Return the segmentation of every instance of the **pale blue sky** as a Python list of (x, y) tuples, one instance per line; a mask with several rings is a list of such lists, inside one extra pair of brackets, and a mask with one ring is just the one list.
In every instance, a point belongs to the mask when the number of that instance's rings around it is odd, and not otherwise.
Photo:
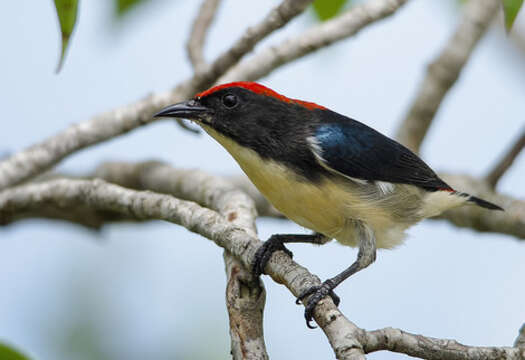
[[(96, 347), (112, 359), (228, 358), (229, 342), (224, 297), (225, 280), (221, 250), (212, 243), (171, 224), (159, 222), (107, 226), (98, 234), (64, 223), (29, 221), (0, 229), (0, 339), (16, 345), (38, 360), (81, 359), (77, 353), (59, 350), (56, 343), (74, 344), (89, 328)], [(133, 12), (119, 25), (111, 23), (109, 1), (81, 1), (79, 23), (62, 73), (54, 75), (59, 43), (52, 2), (25, 0), (0, 4), (2, 55), (0, 59), (0, 93), (3, 115), (0, 125), (0, 151), (14, 152), (102, 111), (133, 101), (151, 92), (168, 89), (191, 74), (184, 47), (197, 2), (158, 0)], [(375, 264), (340, 286), (341, 310), (360, 326), (369, 329), (391, 326), (431, 336), (454, 338), (464, 343), (480, 345), (511, 345), (525, 317), (523, 280), (525, 273), (525, 244), (503, 235), (481, 234), (440, 222), (426, 221), (411, 229), (408, 242), (394, 251), (381, 251)], [(316, 102), (368, 124), (385, 133), (392, 134), (406, 110), (429, 61), (434, 57), (451, 33), (459, 15), (454, 1), (411, 0), (396, 16), (371, 26), (357, 36), (277, 70), (261, 82), (288, 96)], [(445, 100), (421, 153), (434, 169), (484, 175), (511, 140), (523, 129), (525, 108), (525, 55), (514, 47), (496, 25), (479, 46), (461, 78)], [(160, 159), (179, 167), (199, 168), (218, 174), (235, 174), (241, 171), (224, 150), (206, 136), (193, 136), (165, 120), (69, 157), (59, 169), (85, 174), (102, 161)], [(305, 328), (302, 307), (295, 306), (293, 296), (284, 288), (265, 278), (268, 295), (265, 316), (266, 342), (270, 356), (277, 359), (330, 358), (334, 357), (322, 332)], [(212, 29), (206, 51), (209, 60), (232, 43), (246, 26), (256, 23), (277, 1), (253, 2), (226, 0)], [(320, 248), (307, 245), (292, 246), (296, 260), (324, 279), (341, 271), (353, 261), (357, 251), (333, 243)], [(521, 156), (501, 181), (500, 190), (524, 198), (525, 156)], [(305, 231), (289, 221), (263, 219), (259, 221), (260, 236)], [(316, 21), (307, 13), (262, 43), (274, 43), (290, 34), (296, 34)], [(371, 355), (370, 359), (397, 359), (402, 355), (384, 353)]]

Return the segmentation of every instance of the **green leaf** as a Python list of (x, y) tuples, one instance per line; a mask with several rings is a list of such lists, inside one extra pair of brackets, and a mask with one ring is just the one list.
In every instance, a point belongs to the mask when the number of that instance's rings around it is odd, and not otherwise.
[(61, 37), (62, 41), (60, 59), (56, 71), (58, 73), (62, 67), (64, 61), (65, 55), (69, 42), (70, 38), (75, 26), (77, 18), (78, 0), (54, 0), (55, 5), (60, 25)]
[(312, 5), (315, 12), (318, 18), (323, 21), (327, 20), (337, 15), (342, 9), (345, 4), (348, 0), (315, 0)]
[(505, 21), (505, 26), (508, 33), (511, 29), (519, 11), (523, 3), (523, 0), (502, 0), (503, 2), (503, 6)]
[(121, 17), (124, 15), (131, 9), (137, 5), (142, 2), (144, 2), (144, 0), (115, 0), (115, 9), (117, 17)]
[(12, 348), (12, 347), (2, 343), (0, 343), (0, 359), (5, 360), (29, 360), (29, 358), (24, 355), (23, 355), (18, 351)]

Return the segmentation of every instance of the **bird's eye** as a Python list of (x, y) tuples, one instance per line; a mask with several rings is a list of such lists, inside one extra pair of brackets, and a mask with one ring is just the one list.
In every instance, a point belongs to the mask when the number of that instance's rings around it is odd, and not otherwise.
[(222, 104), (228, 108), (232, 108), (236, 106), (238, 102), (238, 97), (232, 94), (226, 94), (222, 99)]

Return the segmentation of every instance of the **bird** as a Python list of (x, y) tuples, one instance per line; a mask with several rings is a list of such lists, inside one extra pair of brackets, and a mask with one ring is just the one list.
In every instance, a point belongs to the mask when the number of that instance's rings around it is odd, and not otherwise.
[(303, 227), (312, 230), (312, 234), (274, 234), (259, 247), (254, 256), (252, 271), (256, 277), (262, 275), (273, 252), (280, 250), (292, 256), (284, 243), (306, 243), (323, 244), (333, 239), (344, 245), (358, 248), (357, 259), (341, 273), (305, 290), (297, 298), (296, 303), (305, 302), (305, 324), (311, 328), (315, 306), (323, 297), (330, 296), (338, 307), (340, 299), (333, 290), (346, 279), (375, 262), (377, 248), (391, 249), (402, 243), (407, 229), (425, 218), (436, 216), (446, 210), (467, 204), (476, 205), (489, 210), (503, 210), (501, 207), (469, 194), (455, 190), (438, 176), (423, 160), (403, 145), (360, 122), (312, 102), (289, 98), (259, 83), (242, 81), (218, 85), (197, 94), (191, 99), (164, 108), (153, 116), (183, 118), (193, 121), (228, 151), (251, 181), (272, 205), (288, 218)]

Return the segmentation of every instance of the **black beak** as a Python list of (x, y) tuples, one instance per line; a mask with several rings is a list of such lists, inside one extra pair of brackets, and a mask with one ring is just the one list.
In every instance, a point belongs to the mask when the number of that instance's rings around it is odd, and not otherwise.
[(172, 117), (190, 119), (194, 120), (201, 119), (204, 114), (208, 114), (212, 111), (210, 109), (201, 105), (198, 101), (194, 99), (168, 106), (152, 116), (157, 117)]

